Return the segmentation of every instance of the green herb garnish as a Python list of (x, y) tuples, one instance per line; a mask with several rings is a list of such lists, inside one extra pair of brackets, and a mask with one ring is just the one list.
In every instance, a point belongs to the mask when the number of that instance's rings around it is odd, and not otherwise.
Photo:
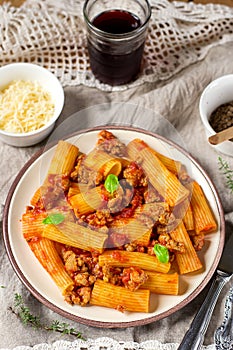
[(167, 247), (164, 246), (160, 244), (155, 244), (153, 250), (154, 248), (154, 252), (158, 259), (161, 263), (168, 263), (169, 261), (169, 252), (167, 248)]
[(43, 224), (52, 224), (57, 225), (64, 221), (65, 217), (63, 214), (59, 213), (54, 213), (49, 215), (43, 220)]
[(106, 190), (112, 194), (115, 190), (116, 191), (119, 185), (119, 181), (117, 176), (113, 174), (109, 174), (106, 179), (104, 185)]
[(58, 332), (62, 334), (67, 334), (72, 335), (78, 338), (85, 340), (80, 332), (75, 329), (70, 327), (68, 323), (62, 323), (56, 320), (54, 321), (50, 324), (49, 325), (43, 324), (38, 316), (33, 315), (28, 307), (24, 305), (24, 302), (22, 296), (18, 294), (15, 294), (14, 307), (14, 308), (10, 307), (10, 309), (16, 316), (20, 318), (23, 323), (23, 324), (32, 326), (35, 329), (41, 329), (49, 331), (54, 331)]
[(222, 159), (223, 158), (219, 156), (218, 158), (219, 166), (219, 170), (222, 171), (226, 178), (226, 184), (227, 186), (233, 194), (233, 170), (231, 169), (230, 168), (228, 162)]

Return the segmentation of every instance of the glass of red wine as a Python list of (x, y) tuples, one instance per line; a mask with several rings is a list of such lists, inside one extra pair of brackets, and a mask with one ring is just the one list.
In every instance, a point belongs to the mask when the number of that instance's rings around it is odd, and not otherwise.
[(87, 42), (91, 69), (96, 78), (102, 82), (113, 86), (118, 85), (126, 84), (136, 79), (140, 71), (141, 67), (142, 59), (147, 32), (148, 24), (151, 14), (150, 3), (146, 0), (86, 0), (84, 4), (83, 11), (87, 29)]

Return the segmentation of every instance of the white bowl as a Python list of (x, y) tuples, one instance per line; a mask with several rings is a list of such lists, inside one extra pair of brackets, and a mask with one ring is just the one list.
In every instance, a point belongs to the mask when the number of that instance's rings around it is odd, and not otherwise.
[(34, 64), (26, 63), (14, 63), (7, 65), (0, 67), (0, 91), (11, 82), (15, 80), (20, 80), (37, 81), (45, 90), (49, 92), (55, 105), (54, 115), (53, 116), (46, 125), (37, 130), (31, 132), (23, 133), (17, 133), (7, 132), (1, 129), (0, 130), (0, 139), (4, 142), (13, 146), (24, 147), (30, 146), (40, 142), (48, 136), (54, 128), (55, 122), (58, 118), (63, 108), (64, 104), (64, 92), (62, 87), (59, 81), (56, 76), (46, 69), (40, 66)]
[[(204, 90), (201, 96), (199, 104), (199, 110), (201, 119), (205, 128), (207, 139), (212, 135), (216, 134), (215, 130), (211, 126), (209, 123), (209, 119), (213, 111), (222, 104), (227, 103), (233, 101), (233, 74), (228, 74), (221, 77), (211, 82)], [(217, 145), (212, 145), (216, 150), (229, 156), (233, 156), (233, 142), (229, 141), (225, 141)]]

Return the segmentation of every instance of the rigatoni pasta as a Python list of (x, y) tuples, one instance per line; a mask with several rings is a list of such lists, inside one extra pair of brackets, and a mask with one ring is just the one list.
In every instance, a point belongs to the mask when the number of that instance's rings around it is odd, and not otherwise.
[(44, 238), (39, 238), (41, 239), (33, 240), (33, 239), (29, 241), (29, 245), (31, 249), (39, 261), (49, 274), (52, 278), (61, 291), (64, 296), (68, 291), (73, 290), (74, 282), (66, 271), (63, 263), (52, 241), (48, 239)]
[(179, 268), (180, 274), (184, 274), (196, 271), (202, 268), (202, 264), (193, 246), (190, 236), (189, 236), (185, 227), (182, 221), (181, 221), (175, 229), (170, 233), (172, 238), (173, 239), (180, 242), (184, 244), (185, 250), (182, 254), (179, 251), (175, 253), (176, 255), (176, 260)]
[(127, 311), (139, 312), (143, 312), (148, 313), (149, 311), (149, 306), (150, 290), (143, 290), (143, 289), (132, 292), (128, 290), (123, 287), (114, 285), (109, 283), (107, 283), (101, 280), (97, 280), (92, 291), (92, 295), (90, 300), (90, 304), (95, 305), (113, 308), (118, 310), (122, 312)]
[(136, 266), (142, 269), (147, 270), (161, 272), (165, 273), (169, 272), (170, 268), (170, 263), (162, 263), (157, 259), (155, 255), (150, 255), (138, 252), (134, 252), (109, 250), (105, 252), (99, 256), (99, 265), (102, 266), (107, 265), (117, 267), (125, 267)]
[(150, 293), (172, 295), (177, 295), (181, 292), (180, 283), (180, 275), (201, 270), (203, 265), (199, 258), (196, 250), (201, 249), (204, 242), (204, 235), (216, 229), (216, 222), (209, 205), (198, 183), (189, 178), (187, 183), (188, 174), (183, 175), (184, 167), (181, 162), (167, 157), (148, 146), (143, 140), (134, 139), (127, 146), (111, 132), (103, 130), (99, 133), (95, 148), (86, 154), (76, 146), (61, 140), (56, 147), (44, 181), (34, 194), (22, 217), (22, 233), (30, 248), (61, 291), (66, 301), (71, 304), (84, 306), (89, 304), (113, 308), (120, 311), (143, 312), (150, 312)]
[(149, 271), (145, 271), (148, 276), (148, 280), (143, 284), (141, 288), (145, 289), (149, 289), (151, 293), (159, 294), (174, 295), (178, 295), (179, 293), (179, 275), (177, 272), (171, 273), (161, 273)]
[(184, 200), (189, 195), (189, 191), (181, 184), (177, 178), (174, 173), (170, 172), (163, 163), (158, 157), (155, 153), (146, 143), (141, 140), (135, 139), (128, 144), (127, 149), (130, 158), (138, 160), (142, 166), (151, 183), (154, 187), (169, 205), (173, 207)]
[(107, 238), (107, 234), (99, 232), (98, 230), (93, 230), (88, 227), (83, 226), (76, 223), (70, 222), (63, 222), (57, 228), (54, 224), (46, 225), (44, 229), (43, 228), (42, 237), (48, 238), (53, 241), (68, 245), (88, 251), (92, 251), (94, 250), (101, 253), (104, 249), (104, 245)]
[(198, 233), (203, 233), (213, 231), (215, 231), (217, 227), (217, 224), (212, 212), (209, 204), (206, 199), (205, 195), (200, 185), (195, 181), (193, 181), (192, 192), (191, 203), (193, 212), (195, 231), (198, 235)]

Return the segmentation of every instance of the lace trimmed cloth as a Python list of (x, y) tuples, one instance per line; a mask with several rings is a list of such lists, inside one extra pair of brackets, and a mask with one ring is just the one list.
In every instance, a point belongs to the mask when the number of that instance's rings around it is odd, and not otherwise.
[[(77, 340), (73, 342), (63, 341), (58, 341), (52, 344), (39, 344), (35, 346), (31, 347), (25, 346), (18, 346), (12, 350), (175, 350), (178, 348), (178, 344), (162, 344), (159, 342), (154, 340), (152, 341), (146, 341), (140, 344), (136, 342), (125, 342), (121, 341), (119, 342), (114, 340), (110, 338), (102, 337), (104, 338), (99, 338), (95, 340), (86, 340), (88, 341)], [(203, 346), (203, 350), (215, 350), (214, 344), (209, 346)], [(1, 349), (4, 350), (9, 350), (7, 349)]]
[(90, 69), (88, 54), (86, 44), (85, 27), (82, 14), (83, 0), (67, 0), (62, 2), (54, 0), (27, 0), (21, 7), (16, 8), (6, 4), (0, 7), (0, 66), (13, 62), (29, 62), (45, 66), (59, 78), (63, 86), (71, 86), (83, 84), (90, 87), (95, 87), (104, 91), (123, 90), (140, 85), (144, 83), (161, 81), (169, 78), (186, 67), (204, 58), (210, 48), (233, 40), (233, 8), (216, 4), (209, 4), (205, 5), (192, 3), (178, 2), (170, 2), (166, 0), (151, 0), (152, 14), (145, 49), (142, 70), (137, 80), (127, 85), (115, 87), (100, 83), (93, 75)]

